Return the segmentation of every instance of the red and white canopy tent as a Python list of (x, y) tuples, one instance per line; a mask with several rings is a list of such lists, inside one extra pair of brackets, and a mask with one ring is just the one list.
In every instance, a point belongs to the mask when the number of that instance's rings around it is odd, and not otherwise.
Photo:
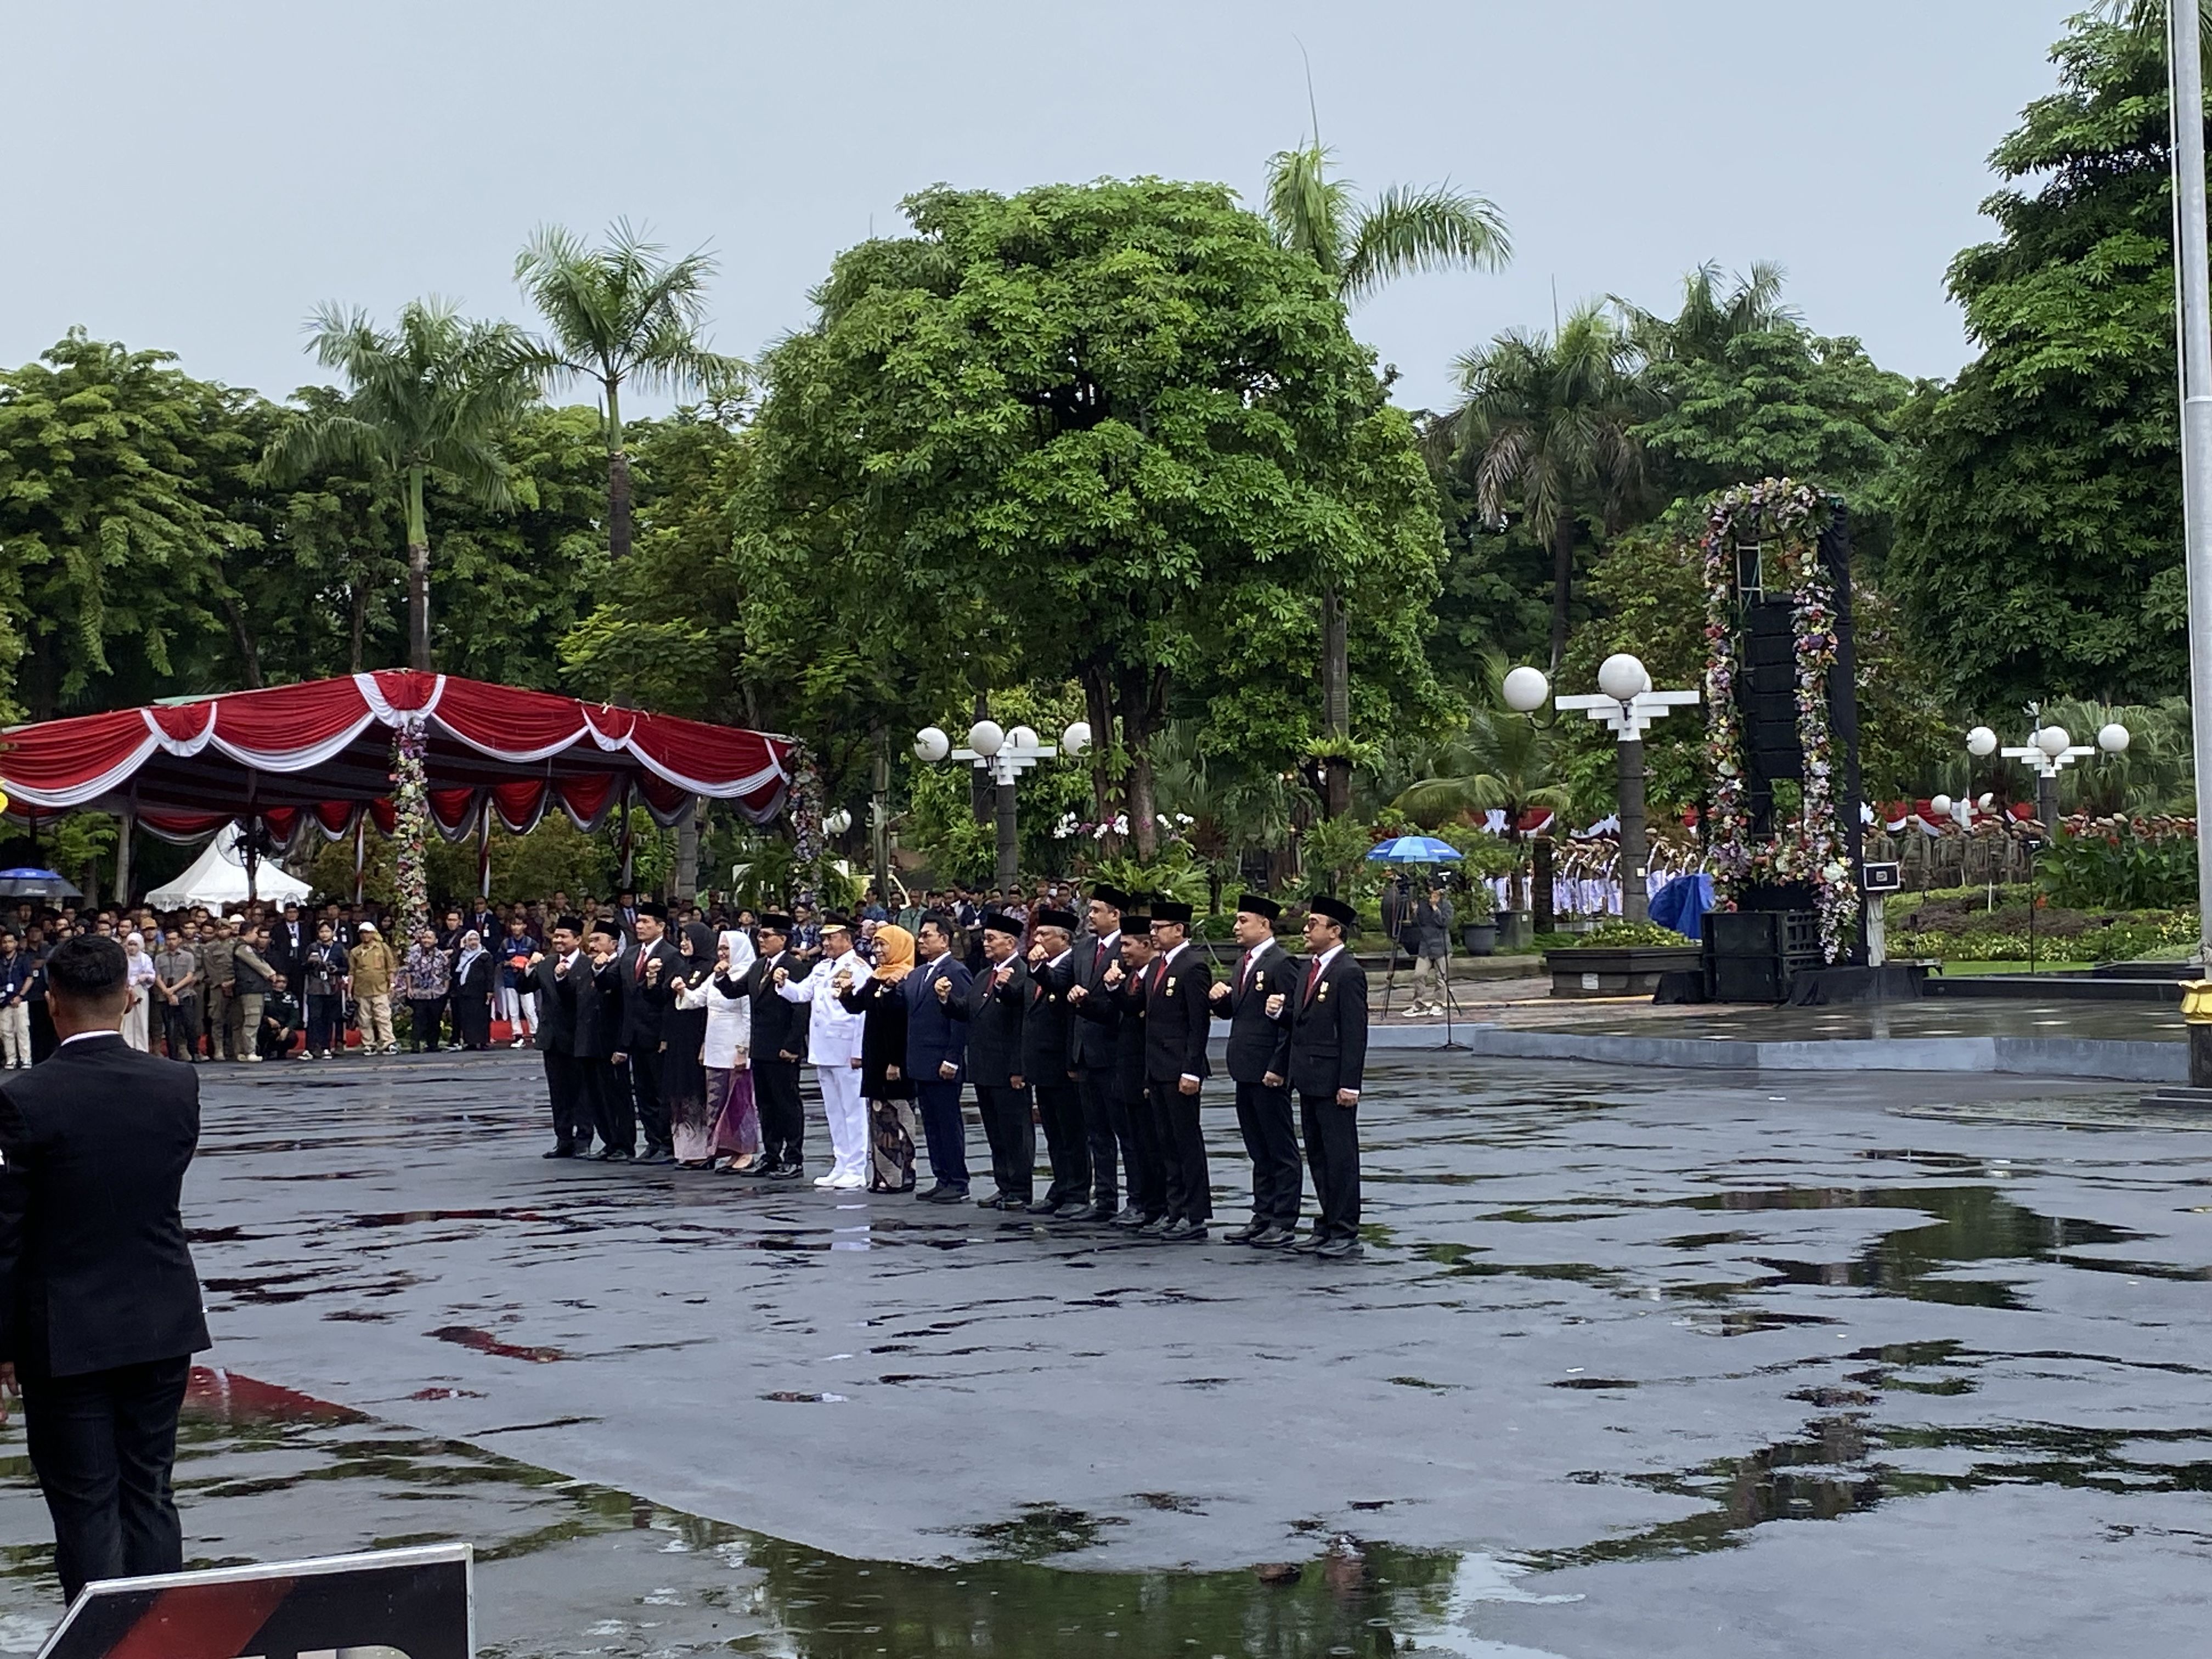
[(789, 781), (792, 738), (441, 675), (396, 669), (55, 720), (0, 731), (0, 781), (14, 817), (85, 809), (110, 811), (167, 840), (200, 841), (234, 819), (260, 823), (280, 843), (315, 829), (331, 841), (362, 834), (368, 821), (392, 835), (403, 816), (394, 793), (403, 746), (419, 744), (429, 822), (452, 841), (487, 831), (493, 818), (520, 834), (556, 807), (587, 831), (627, 805), (642, 805), (663, 826), (674, 824), (696, 797), (731, 802), (751, 822), (767, 822), (781, 810)]

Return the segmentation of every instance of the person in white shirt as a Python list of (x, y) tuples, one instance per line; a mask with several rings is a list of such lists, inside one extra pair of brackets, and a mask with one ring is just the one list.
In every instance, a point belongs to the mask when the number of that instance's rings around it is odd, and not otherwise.
[(808, 1053), (822, 1092), (835, 1158), (830, 1172), (815, 1180), (817, 1186), (841, 1190), (860, 1189), (867, 1184), (868, 1122), (860, 1090), (864, 1017), (847, 1011), (841, 996), (870, 974), (868, 964), (854, 951), (854, 926), (849, 918), (834, 915), (821, 922), (823, 958), (806, 980), (793, 984), (781, 968), (774, 975), (777, 994), (792, 1003), (811, 1003)]

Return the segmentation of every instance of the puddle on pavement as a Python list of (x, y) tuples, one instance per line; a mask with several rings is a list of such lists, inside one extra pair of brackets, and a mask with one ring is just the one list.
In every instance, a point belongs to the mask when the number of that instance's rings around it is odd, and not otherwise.
[[(1482, 1558), (1316, 1538), (1320, 1556), (1258, 1570), (1198, 1573), (1084, 1571), (1051, 1565), (1130, 1522), (1042, 1503), (970, 1530), (991, 1558), (934, 1567), (853, 1560), (702, 1518), (463, 1443), (377, 1422), (356, 1411), (230, 1374), (198, 1370), (180, 1431), (177, 1479), (189, 1566), (214, 1566), (461, 1538), (476, 1544), (481, 1659), (568, 1659), (571, 1656), (741, 1653), (856, 1659), (957, 1649), (975, 1659), (1142, 1659), (1175, 1652), (1291, 1659), (1322, 1654), (1468, 1648), (1467, 1615), (1477, 1602), (1536, 1599), (1514, 1586), (1521, 1571)], [(59, 1610), (46, 1515), (24, 1455), (19, 1419), (0, 1429), (0, 1653), (33, 1651)], [(1200, 1502), (1170, 1493), (1131, 1494), (1131, 1508), (1185, 1510)]]

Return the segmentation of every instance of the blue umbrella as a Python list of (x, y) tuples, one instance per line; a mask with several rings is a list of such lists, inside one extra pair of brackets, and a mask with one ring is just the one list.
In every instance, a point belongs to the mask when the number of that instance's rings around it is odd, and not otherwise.
[(1366, 854), (1367, 860), (1391, 863), (1425, 863), (1458, 860), (1463, 856), (1448, 843), (1433, 837), (1420, 836), (1403, 836), (1379, 843)]
[(0, 870), (0, 897), (63, 898), (82, 897), (81, 890), (58, 872), (51, 870), (30, 867), (16, 867)]

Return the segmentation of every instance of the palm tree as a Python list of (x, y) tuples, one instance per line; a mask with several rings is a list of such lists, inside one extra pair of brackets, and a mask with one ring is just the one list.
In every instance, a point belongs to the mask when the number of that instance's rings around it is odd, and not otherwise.
[(1613, 301), (1627, 322), (1630, 338), (1648, 360), (1656, 362), (1717, 360), (1723, 356), (1729, 342), (1743, 337), (1802, 325), (1802, 313), (1781, 301), (1785, 270), (1776, 262), (1755, 261), (1748, 276), (1737, 276), (1733, 290), (1722, 293), (1723, 273), (1717, 263), (1708, 262), (1684, 277), (1682, 306), (1675, 319), (1663, 319), (1615, 295)]
[(1553, 336), (1511, 329), (1457, 362), (1463, 402), (1443, 426), (1459, 465), (1472, 471), (1479, 512), (1495, 529), (1504, 527), (1510, 503), (1516, 503), (1531, 533), (1552, 547), (1555, 571), (1549, 663), (1555, 676), (1564, 654), (1579, 514), (1595, 509), (1610, 521), (1627, 504), (1642, 481), (1641, 447), (1633, 432), (1649, 402), (1635, 368), (1635, 348), (1601, 304), (1589, 301), (1571, 313)]
[(434, 297), (403, 306), (393, 331), (377, 330), (364, 312), (325, 304), (310, 322), (311, 349), (320, 366), (342, 373), (350, 390), (341, 403), (295, 416), (275, 435), (263, 460), (264, 472), (272, 478), (291, 478), (320, 465), (363, 465), (382, 486), (398, 491), (406, 521), (410, 666), (427, 672), (433, 669), (428, 599), (429, 543), (424, 501), (426, 483), (432, 473), (489, 507), (503, 507), (509, 500), (500, 439), (536, 395), (528, 340), (514, 325), (464, 320), (451, 303)]
[[(1431, 776), (1407, 786), (1392, 805), (1425, 828), (1432, 828), (1463, 813), (1502, 808), (1507, 817), (1506, 838), (1515, 854), (1511, 909), (1527, 909), (1527, 876), (1521, 860), (1522, 815), (1532, 807), (1564, 814), (1572, 807), (1570, 790), (1557, 781), (1558, 734), (1550, 727), (1539, 727), (1525, 717), (1495, 707), (1479, 707), (1471, 712), (1467, 727), (1431, 762)], [(1503, 677), (1501, 672), (1487, 677), (1493, 684)]]
[[(1369, 204), (1357, 201), (1351, 181), (1330, 177), (1333, 152), (1321, 143), (1316, 112), (1312, 141), (1271, 157), (1262, 210), (1279, 246), (1310, 258), (1333, 283), (1346, 306), (1358, 303), (1400, 275), (1456, 267), (1497, 270), (1511, 258), (1510, 235), (1501, 211), (1487, 198), (1449, 186), (1389, 186)], [(1322, 683), (1324, 726), (1340, 752), (1349, 740), (1348, 640), (1340, 593), (1332, 582), (1322, 593), (1323, 657)], [(1349, 757), (1340, 752), (1323, 757), (1324, 812), (1334, 817), (1349, 806), (1351, 769)]]
[[(2156, 37), (2162, 45), (2168, 26), (2168, 0), (2102, 0), (2094, 9), (2138, 34)], [(2199, 9), (2200, 35), (2209, 69), (2212, 67), (2212, 11)]]
[(699, 337), (705, 321), (705, 284), (716, 270), (713, 259), (702, 250), (670, 262), (662, 246), (617, 220), (602, 247), (589, 248), (574, 234), (555, 225), (539, 228), (517, 258), (515, 277), (545, 320), (551, 337), (539, 345), (539, 366), (550, 380), (584, 380), (596, 383), (603, 398), (608, 464), (610, 552), (617, 560), (627, 558), (632, 544), (632, 488), (619, 401), (625, 383), (648, 390), (718, 392), (742, 376), (744, 364), (708, 350)]

